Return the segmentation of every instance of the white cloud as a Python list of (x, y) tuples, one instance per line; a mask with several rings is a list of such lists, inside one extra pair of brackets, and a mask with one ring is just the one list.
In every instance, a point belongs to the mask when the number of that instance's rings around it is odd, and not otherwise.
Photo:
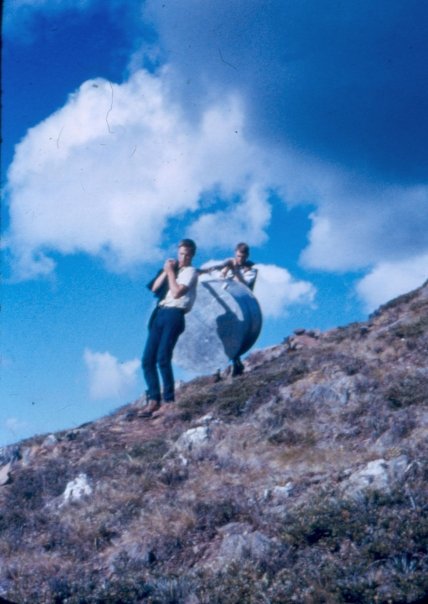
[(342, 271), (359, 269), (382, 262), (396, 262), (411, 255), (418, 256), (427, 252), (428, 210), (428, 187), (421, 186), (411, 187), (379, 187), (363, 181), (343, 172), (339, 175), (332, 172), (318, 180), (319, 173), (314, 171), (312, 181), (317, 186), (319, 195), (317, 200), (318, 208), (312, 215), (313, 224), (309, 237), (309, 244), (302, 256), (303, 263), (312, 268), (334, 271)]
[[(276, 148), (248, 139), (245, 106), (237, 96), (224, 97), (204, 109), (200, 117), (190, 117), (170, 96), (170, 70), (166, 67), (155, 76), (139, 69), (121, 86), (99, 79), (86, 82), (69, 99), (65, 106), (30, 130), (18, 147), (8, 175), (7, 192), (10, 210), (10, 231), (6, 235), (6, 244), (12, 254), (15, 276), (23, 279), (51, 273), (55, 267), (53, 253), (68, 254), (82, 252), (103, 258), (110, 270), (121, 271), (130, 269), (142, 262), (159, 261), (170, 219), (179, 220), (201, 248), (231, 247), (241, 238), (253, 245), (265, 244), (271, 215), (268, 191), (274, 189), (289, 204), (309, 202), (315, 205), (308, 245), (300, 258), (306, 267), (331, 271), (356, 270), (425, 254), (428, 220), (426, 187), (380, 187), (360, 174), (349, 173), (295, 151), (284, 144)], [(220, 191), (224, 209), (215, 211), (205, 204), (209, 191)]]
[[(233, 9), (226, 0), (209, 3), (189, 1), (170, 3), (168, 11), (156, 0), (146, 0), (143, 10), (158, 32), (158, 43), (170, 60), (171, 79), (175, 92), (192, 111), (197, 111), (207, 98), (222, 98), (229, 90), (239, 91), (245, 104), (248, 130), (269, 158), (275, 184), (281, 184), (287, 204), (302, 200), (316, 206), (309, 246), (302, 257), (307, 266), (333, 271), (359, 270), (381, 262), (390, 262), (427, 253), (428, 209), (428, 191), (426, 173), (426, 114), (421, 112), (428, 89), (421, 84), (426, 70), (421, 53), (403, 53), (401, 48), (391, 48), (390, 60), (397, 51), (395, 70), (385, 69), (384, 56), (376, 51), (378, 42), (398, 27), (410, 49), (415, 38), (425, 45), (427, 38), (419, 27), (427, 13), (424, 3), (419, 3), (421, 13), (413, 12), (406, 22), (391, 3), (386, 3), (381, 19), (367, 19), (369, 3), (353, 3), (353, 8), (326, 18), (318, 2), (273, 2), (254, 19), (257, 1), (235, 3)], [(338, 25), (344, 36), (331, 39), (331, 33)], [(186, 7), (186, 19), (179, 22), (184, 3)], [(204, 35), (199, 34), (201, 20), (204, 24)], [(362, 22), (367, 23), (363, 29), (355, 26)]]
[(138, 372), (140, 368), (140, 361), (135, 359), (122, 363), (115, 357), (108, 352), (94, 352), (89, 349), (85, 349), (83, 358), (89, 373), (89, 385), (90, 397), (95, 400), (122, 397), (133, 393), (137, 384)]
[(267, 238), (265, 230), (269, 224), (271, 216), (271, 206), (267, 200), (268, 192), (261, 190), (257, 187), (253, 187), (247, 193), (243, 201), (223, 211), (205, 214), (192, 224), (188, 231), (189, 236), (197, 240), (200, 247), (208, 249), (231, 247), (235, 245), (238, 240), (244, 240), (253, 245), (260, 245), (266, 242)]
[[(243, 113), (237, 99), (230, 98), (215, 107), (207, 108), (200, 121), (193, 125), (185, 120), (178, 107), (170, 101), (162, 78), (139, 70), (125, 84), (117, 85), (101, 80), (88, 81), (81, 86), (64, 107), (30, 130), (18, 147), (8, 175), (11, 227), (6, 241), (15, 259), (15, 268), (21, 279), (48, 273), (55, 267), (50, 252), (68, 254), (80, 251), (103, 257), (113, 270), (124, 270), (142, 261), (156, 261), (159, 257), (163, 232), (170, 217), (181, 218), (187, 213), (197, 210), (202, 193), (218, 187), (227, 199), (239, 193), (244, 199), (245, 222), (237, 210), (230, 212), (231, 218), (244, 226), (251, 242), (261, 242), (264, 237), (263, 230), (269, 219), (269, 206), (254, 187), (263, 187), (263, 154), (257, 152), (243, 137)], [(203, 222), (194, 226), (204, 232)]]
[(428, 254), (407, 259), (403, 261), (395, 262), (387, 262), (381, 263), (377, 266), (365, 277), (358, 283), (357, 288), (358, 293), (365, 303), (368, 312), (372, 311), (380, 305), (385, 303), (395, 297), (408, 292), (422, 285), (428, 277)]
[(316, 293), (315, 287), (310, 282), (297, 280), (285, 269), (276, 265), (256, 264), (258, 274), (254, 292), (260, 304), (264, 316), (276, 318), (281, 316), (287, 313), (287, 309), (290, 305), (297, 304), (311, 305), (314, 301)]

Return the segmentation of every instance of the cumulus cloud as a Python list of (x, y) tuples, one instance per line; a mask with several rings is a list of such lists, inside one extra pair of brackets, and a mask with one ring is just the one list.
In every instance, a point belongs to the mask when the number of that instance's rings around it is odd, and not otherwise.
[[(198, 209), (201, 196), (213, 188), (220, 188), (225, 199), (240, 193), (248, 220), (245, 227), (251, 242), (262, 242), (269, 215), (267, 201), (253, 191), (256, 183), (264, 184), (262, 165), (264, 157), (243, 137), (244, 115), (238, 100), (232, 97), (206, 109), (198, 123), (190, 123), (170, 99), (162, 76), (153, 76), (141, 70), (120, 86), (101, 80), (86, 81), (64, 107), (30, 130), (18, 146), (8, 174), (8, 191), (11, 226), (6, 241), (15, 259), (15, 269), (22, 278), (48, 273), (55, 267), (50, 252), (68, 254), (80, 251), (103, 257), (113, 270), (124, 270), (141, 261), (150, 262), (158, 259), (168, 220), (188, 218)], [(204, 232), (204, 223), (196, 223), (194, 229)], [(230, 215), (235, 221), (239, 218), (233, 210)], [(232, 243), (232, 232), (224, 241)]]
[[(427, 5), (413, 2), (405, 6), (383, 0), (374, 9), (371, 1), (340, 6), (333, 0), (324, 3), (272, 0), (267, 10), (260, 11), (258, 0), (232, 4), (226, 0), (203, 4), (189, 0), (168, 3), (168, 11), (154, 0), (147, 0), (144, 7), (159, 32), (159, 41), (170, 65), (169, 79), (176, 95), (192, 113), (202, 111), (206, 101), (233, 91), (240, 94), (246, 109), (248, 136), (262, 148), (269, 151), (273, 173), (287, 203), (310, 202), (316, 207), (308, 246), (301, 258), (306, 267), (332, 271), (361, 270), (380, 263), (401, 261), (427, 253), (428, 205), (426, 142), (428, 135), (427, 112), (423, 109), (428, 103), (428, 75), (425, 58), (428, 51), (428, 40), (424, 26), (428, 15)], [(215, 216), (203, 219), (199, 225), (215, 223)], [(185, 10), (186, 18), (180, 27), (176, 25)], [(204, 24), (204, 36), (200, 35), (200, 22)]]
[(85, 349), (83, 357), (89, 374), (89, 387), (90, 397), (95, 400), (123, 397), (132, 393), (135, 389), (137, 382), (138, 372), (140, 368), (140, 361), (135, 359), (122, 363), (115, 357), (108, 352), (94, 352), (89, 349)]
[(223, 211), (219, 211), (205, 214), (195, 221), (189, 228), (189, 236), (197, 240), (200, 246), (207, 249), (233, 247), (238, 239), (247, 241), (253, 245), (261, 245), (267, 241), (266, 229), (269, 225), (271, 214), (271, 207), (268, 201), (268, 192), (261, 190), (257, 187), (253, 187), (246, 194), (244, 200)]
[(335, 271), (344, 271), (364, 268), (379, 262), (393, 262), (422, 254), (428, 250), (426, 234), (428, 230), (428, 187), (423, 186), (407, 187), (381, 187), (372, 183), (355, 183), (350, 175), (344, 175), (339, 179), (331, 178), (327, 188), (325, 181), (320, 187), (321, 195), (318, 208), (312, 215), (312, 226), (309, 236), (309, 244), (302, 256), (302, 263), (312, 268)]
[(428, 11), (427, 4), (413, 1), (406, 4), (381, 0), (374, 5), (369, 0), (340, 4), (335, 0), (301, 2), (297, 0), (272, 0), (260, 11), (260, 0), (232, 3), (228, 0), (201, 3), (190, 0), (171, 1), (166, 5), (155, 0), (146, 0), (144, 9), (156, 27), (163, 52), (174, 68), (176, 88), (192, 111), (208, 97), (216, 93), (221, 95), (231, 89), (238, 90), (246, 100), (252, 117), (251, 128), (256, 135), (265, 137), (274, 145), (291, 142), (298, 150), (364, 172), (388, 182), (426, 178), (426, 140), (428, 136), (428, 120), (424, 108), (428, 102), (428, 78), (425, 58), (428, 52), (428, 40), (425, 27)]
[(403, 261), (395, 262), (387, 262), (381, 263), (377, 266), (366, 276), (358, 283), (357, 288), (358, 293), (365, 303), (368, 312), (372, 311), (382, 304), (397, 296), (405, 293), (422, 285), (428, 277), (428, 254), (420, 256), (409, 258)]
[(285, 315), (289, 306), (296, 304), (311, 305), (314, 301), (316, 293), (316, 289), (311, 283), (301, 280), (297, 280), (284, 268), (275, 265), (257, 264), (256, 266), (258, 273), (254, 292), (260, 304), (264, 316), (275, 318)]
[[(135, 50), (130, 80), (120, 85), (100, 80), (86, 81), (61, 109), (30, 131), (17, 149), (8, 180), (11, 226), (6, 240), (15, 260), (15, 270), (23, 278), (46, 274), (54, 269), (53, 253), (71, 254), (80, 251), (103, 257), (112, 270), (126, 270), (140, 262), (158, 260), (170, 219), (183, 222), (201, 247), (233, 246), (239, 233), (253, 245), (264, 244), (271, 213), (266, 192), (274, 188), (289, 205), (302, 202), (315, 205), (308, 245), (301, 258), (305, 267), (333, 271), (362, 270), (427, 254), (428, 207), (426, 164), (427, 113), (423, 110), (428, 92), (425, 58), (428, 42), (422, 27), (428, 10), (422, 2), (401, 10), (386, 0), (374, 11), (369, 1), (340, 9), (330, 0), (325, 4), (272, 1), (267, 11), (258, 11), (258, 1), (201, 3), (190, 0), (168, 2), (168, 11), (161, 2), (144, 2), (145, 18), (156, 28), (160, 47), (158, 56), (169, 63), (152, 75), (139, 69), (149, 49)], [(221, 210), (202, 204), (206, 192), (219, 189), (224, 203)], [(21, 0), (18, 6), (69, 8), (71, 3)], [(77, 5), (82, 9), (92, 3), (87, 0)], [(204, 36), (200, 35), (200, 22), (204, 22)]]

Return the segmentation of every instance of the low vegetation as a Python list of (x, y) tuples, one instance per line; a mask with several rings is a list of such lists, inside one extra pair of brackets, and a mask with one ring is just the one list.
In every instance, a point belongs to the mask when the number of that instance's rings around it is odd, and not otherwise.
[(0, 487), (0, 597), (19, 604), (116, 604), (133, 603), (162, 604), (351, 604), (422, 604), (428, 596), (428, 447), (427, 437), (428, 373), (426, 350), (428, 341), (428, 284), (384, 306), (364, 324), (355, 324), (325, 333), (293, 335), (272, 350), (258, 351), (247, 359), (245, 375), (235, 379), (227, 375), (203, 377), (181, 386), (176, 412), (149, 420), (138, 418), (138, 404), (129, 405), (96, 422), (48, 437), (41, 436), (0, 450), (0, 468), (9, 468), (8, 480)]

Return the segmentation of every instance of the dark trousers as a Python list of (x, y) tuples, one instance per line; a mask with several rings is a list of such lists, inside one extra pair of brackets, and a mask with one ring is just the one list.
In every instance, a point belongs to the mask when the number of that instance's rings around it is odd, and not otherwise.
[(184, 313), (181, 309), (173, 308), (160, 308), (155, 309), (149, 324), (149, 332), (142, 360), (142, 367), (147, 387), (148, 398), (154, 400), (161, 401), (160, 385), (157, 367), (159, 367), (163, 385), (163, 399), (166, 401), (174, 401), (174, 378), (172, 368), (172, 357), (174, 348), (180, 334), (184, 331), (185, 325)]

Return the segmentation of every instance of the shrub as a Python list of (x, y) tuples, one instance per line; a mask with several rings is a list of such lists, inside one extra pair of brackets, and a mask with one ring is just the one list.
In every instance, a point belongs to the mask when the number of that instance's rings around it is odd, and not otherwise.
[(428, 375), (422, 372), (410, 374), (404, 373), (397, 375), (392, 378), (386, 391), (385, 396), (392, 408), (399, 408), (406, 407), (413, 405), (428, 403)]

